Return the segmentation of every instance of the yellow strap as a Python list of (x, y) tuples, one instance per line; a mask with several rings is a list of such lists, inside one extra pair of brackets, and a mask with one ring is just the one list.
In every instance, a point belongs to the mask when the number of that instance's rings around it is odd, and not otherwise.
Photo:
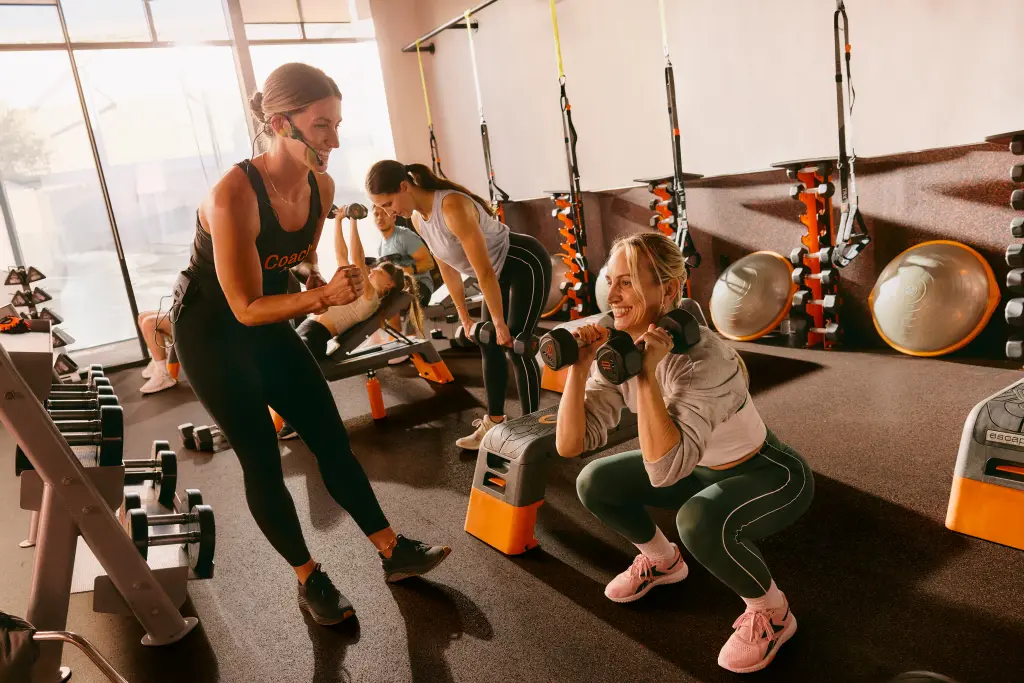
[(565, 78), (560, 45), (560, 41), (557, 16), (555, 5), (555, 0), (549, 0), (553, 26), (556, 54), (560, 80)]
[(420, 50), (420, 41), (416, 40), (416, 46), (417, 56), (419, 64), (419, 68), (426, 109), (428, 123), (428, 127), (432, 127), (432, 120), (427, 89)]
[(669, 55), (669, 50), (667, 25), (664, 0), (659, 0), (660, 17), (663, 41), (663, 48), (666, 59)]

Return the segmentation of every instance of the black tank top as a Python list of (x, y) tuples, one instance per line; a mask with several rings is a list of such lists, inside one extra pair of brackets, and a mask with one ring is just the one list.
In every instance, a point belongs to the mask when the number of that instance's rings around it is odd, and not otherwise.
[[(264, 296), (287, 293), (289, 269), (304, 260), (313, 246), (313, 240), (322, 208), (317, 183), (314, 174), (309, 171), (310, 197), (309, 216), (304, 226), (298, 231), (290, 232), (283, 229), (273, 208), (261, 175), (249, 159), (236, 164), (245, 173), (256, 195), (259, 209), (260, 230), (256, 239), (256, 245), (262, 268)], [(197, 210), (196, 233), (187, 272), (202, 282), (205, 287), (215, 286), (220, 291), (215, 268), (212, 236), (202, 227)]]

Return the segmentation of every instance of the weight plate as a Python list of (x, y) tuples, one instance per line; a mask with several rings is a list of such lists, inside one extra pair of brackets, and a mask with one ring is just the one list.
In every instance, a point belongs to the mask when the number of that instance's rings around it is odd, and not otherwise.
[(129, 535), (133, 543), (139, 551), (143, 558), (148, 558), (149, 538), (149, 530), (147, 514), (145, 510), (139, 509), (133, 509), (128, 512), (128, 518), (129, 522), (128, 529)]

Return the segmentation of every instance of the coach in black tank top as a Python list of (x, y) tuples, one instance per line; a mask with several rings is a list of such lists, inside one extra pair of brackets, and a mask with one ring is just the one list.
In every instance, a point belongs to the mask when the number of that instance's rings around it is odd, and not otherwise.
[[(447, 546), (429, 546), (393, 532), (362, 468), (351, 451), (347, 434), (321, 369), (288, 321), (332, 306), (350, 303), (362, 294), (365, 284), (358, 268), (339, 268), (327, 283), (317, 270), (316, 249), (336, 188), (326, 169), (329, 152), (338, 147), (341, 96), (335, 82), (318, 69), (294, 62), (275, 69), (251, 102), (253, 113), (271, 139), (269, 152), (238, 164), (224, 175), (199, 207), (192, 256), (175, 289), (175, 351), (199, 400), (214, 418), (240, 460), (248, 506), (263, 534), (297, 573), (299, 604), (321, 625), (335, 624), (354, 614), (354, 607), (336, 588), (306, 547), (292, 498), (285, 486), (275, 430), (268, 406), (289, 422), (316, 458), (327, 489), (378, 550), (388, 582), (427, 573), (451, 552)], [(288, 294), (288, 271), (295, 271), (306, 283), (306, 291)]]

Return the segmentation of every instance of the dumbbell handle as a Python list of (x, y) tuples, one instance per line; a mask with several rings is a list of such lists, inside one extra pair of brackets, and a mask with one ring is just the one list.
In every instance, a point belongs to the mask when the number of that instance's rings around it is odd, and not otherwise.
[(103, 673), (112, 683), (128, 683), (88, 641), (76, 633), (64, 631), (36, 631), (33, 635), (32, 640), (38, 642), (51, 642), (56, 641), (69, 643), (77, 647), (85, 653), (89, 658)]
[(99, 432), (102, 428), (102, 421), (98, 419), (83, 419), (65, 420), (51, 415), (51, 417), (61, 433), (82, 432)]
[(149, 547), (184, 544), (199, 542), (201, 540), (199, 531), (188, 532), (174, 533), (152, 537), (149, 538), (148, 543)]
[(105, 442), (122, 442), (121, 438), (112, 437), (108, 438), (104, 438), (100, 432), (62, 432), (61, 435), (70, 446), (80, 446), (99, 445)]
[(160, 460), (154, 459), (143, 459), (139, 460), (124, 460), (123, 464), (126, 469), (159, 468), (160, 464)]
[(172, 514), (147, 516), (147, 524), (150, 526), (158, 526), (179, 524), (179, 525), (197, 521), (197, 516), (191, 513), (174, 513)]
[(74, 420), (96, 420), (100, 412), (98, 407), (93, 409), (67, 409), (49, 410), (49, 416), (56, 422), (66, 422)]

